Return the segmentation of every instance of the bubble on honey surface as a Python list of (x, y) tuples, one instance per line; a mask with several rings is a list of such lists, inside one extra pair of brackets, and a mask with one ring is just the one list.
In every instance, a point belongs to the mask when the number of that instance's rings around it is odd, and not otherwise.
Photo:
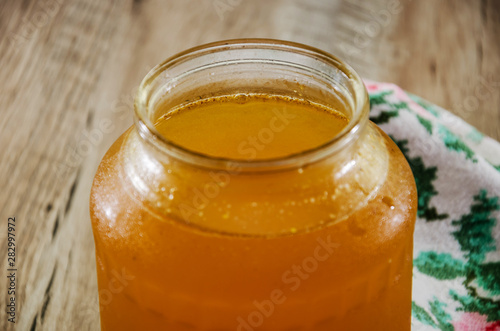
[(168, 197), (169, 200), (173, 200), (174, 198), (174, 196), (171, 192)]
[(302, 174), (303, 172), (303, 168), (300, 168), (297, 170), (299, 174)]
[(309, 201), (313, 204), (317, 201), (316, 200), (314, 197), (311, 197)]
[(246, 94), (240, 93), (242, 94), (238, 94), (233, 97), (232, 100), (238, 104), (245, 104), (248, 100), (248, 95)]
[(257, 207), (258, 203), (256, 202), (251, 202), (251, 206), (253, 207)]

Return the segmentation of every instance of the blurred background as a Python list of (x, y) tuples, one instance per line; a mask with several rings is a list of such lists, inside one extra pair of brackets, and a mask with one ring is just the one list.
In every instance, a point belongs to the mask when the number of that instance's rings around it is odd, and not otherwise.
[[(18, 254), (18, 330), (98, 330), (99, 326), (94, 250), (88, 211), (88, 198), (92, 179), (99, 161), (109, 146), (132, 122), (132, 102), (135, 89), (148, 71), (164, 59), (192, 46), (223, 39), (252, 37), (284, 39), (304, 43), (335, 54), (352, 65), (363, 78), (394, 83), (409, 91), (451, 111), (495, 139), (500, 139), (500, 0), (287, 0), (115, 0), (0, 0), (0, 188), (0, 222), (5, 225), (8, 217), (16, 217)], [(0, 313), (0, 329), (9, 330), (15, 327), (4, 318), (2, 309)], [(0, 297), (5, 297), (7, 286), (6, 276), (0, 279)], [(2, 230), (0, 241), (5, 248), (6, 231)]]

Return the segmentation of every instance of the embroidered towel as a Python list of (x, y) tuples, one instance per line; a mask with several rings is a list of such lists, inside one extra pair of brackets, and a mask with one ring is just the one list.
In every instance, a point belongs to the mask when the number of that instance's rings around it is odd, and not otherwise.
[(449, 112), (403, 90), (392, 84), (365, 81), (370, 96), (371, 110), (370, 119), (381, 127), (397, 144), (407, 158), (415, 177), (418, 193), (418, 218), (416, 224), (414, 239), (412, 330), (499, 331), (500, 327), (500, 225), (498, 221), (500, 214), (500, 143), (483, 135), (470, 125)]

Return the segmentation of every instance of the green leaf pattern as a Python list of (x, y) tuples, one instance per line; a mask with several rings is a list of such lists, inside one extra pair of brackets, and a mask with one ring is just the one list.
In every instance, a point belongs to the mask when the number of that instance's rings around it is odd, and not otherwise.
[[(371, 113), (370, 119), (387, 132), (396, 143), (406, 157), (415, 177), (418, 194), (418, 216), (415, 242), (414, 277), (433, 280), (424, 287), (413, 289), (417, 295), (412, 303), (412, 330), (428, 330), (487, 331), (500, 330), (500, 246), (500, 227), (497, 220), (500, 214), (500, 162), (495, 162), (491, 155), (500, 154), (500, 144), (483, 135), (470, 125), (456, 118), (447, 111), (416, 96), (404, 92), (395, 85), (367, 82), (370, 97)], [(430, 155), (429, 151), (418, 147), (417, 134), (439, 153)], [(454, 170), (456, 182), (444, 182), (438, 179)], [(434, 234), (437, 226), (440, 230), (440, 240), (422, 237), (422, 233)], [(480, 148), (482, 144), (488, 144), (488, 148)], [(449, 194), (457, 191), (457, 196)], [(484, 154), (485, 149), (490, 155)]]

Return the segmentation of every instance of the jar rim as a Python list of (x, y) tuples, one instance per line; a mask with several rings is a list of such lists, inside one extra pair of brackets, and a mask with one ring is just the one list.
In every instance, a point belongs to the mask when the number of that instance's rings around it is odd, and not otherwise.
[[(295, 42), (273, 39), (248, 38), (246, 39), (233, 39), (214, 42), (193, 47), (172, 56), (154, 67), (145, 77), (139, 86), (134, 102), (134, 118), (135, 126), (141, 137), (156, 149), (174, 158), (200, 167), (214, 169), (223, 169), (228, 171), (249, 172), (254, 172), (278, 170), (299, 168), (318, 161), (336, 153), (354, 141), (368, 122), (368, 94), (362, 80), (352, 67), (335, 56), (314, 47)], [(345, 75), (352, 86), (354, 103), (351, 117), (345, 128), (331, 139), (319, 145), (293, 154), (272, 158), (247, 160), (214, 156), (191, 150), (168, 139), (157, 130), (154, 124), (147, 115), (149, 110), (148, 104), (152, 89), (152, 83), (164, 72), (178, 64), (203, 55), (238, 49), (264, 49), (272, 49), (289, 52), (295, 52), (323, 62), (340, 70)]]

